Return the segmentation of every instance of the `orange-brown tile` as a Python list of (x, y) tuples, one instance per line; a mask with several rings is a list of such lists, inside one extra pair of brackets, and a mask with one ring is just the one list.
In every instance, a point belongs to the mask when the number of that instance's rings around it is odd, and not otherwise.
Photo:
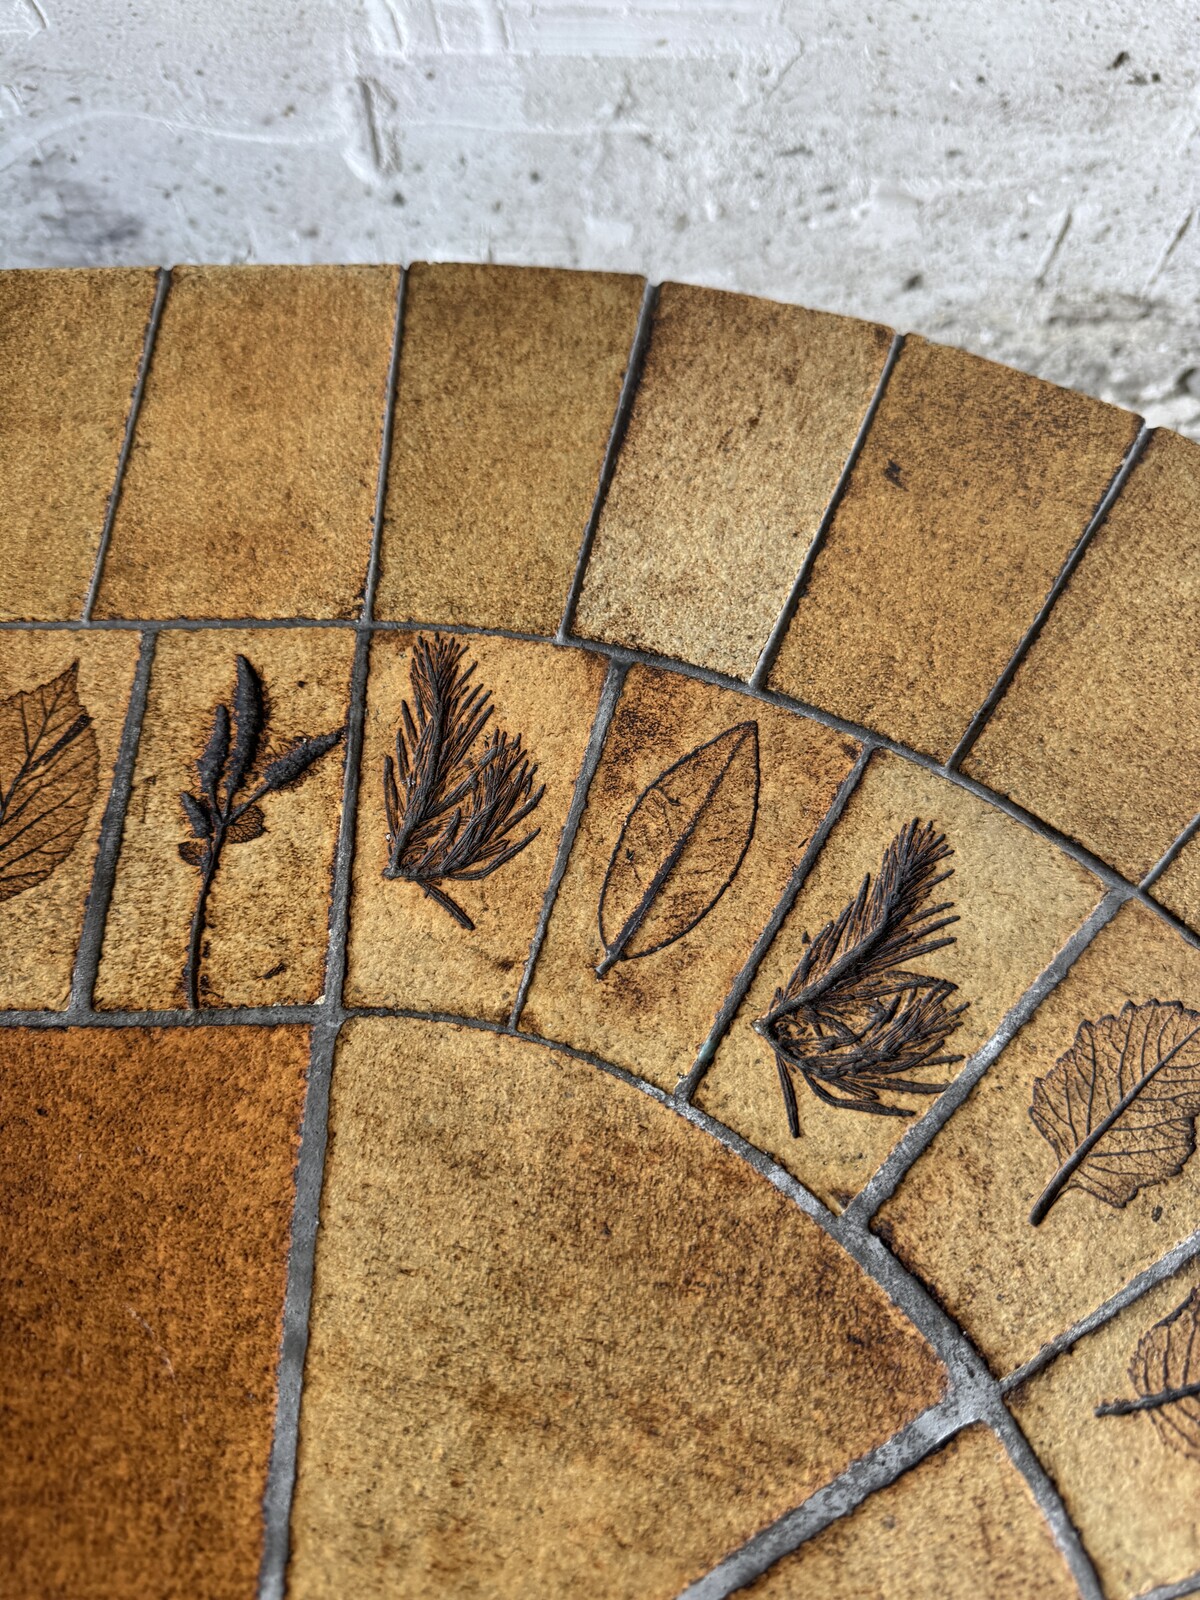
[(109, 794), (139, 648), (133, 632), (27, 631), (0, 633), (0, 1008), (59, 1009), (67, 1005), (75, 956), (96, 857), (100, 825)]
[(945, 759), (951, 754), (1025, 633), (1137, 435), (1135, 416), (964, 353), (910, 337), (897, 363), (772, 674), (773, 687)]
[(459, 265), (418, 265), (409, 277), (376, 611), (381, 618), (470, 624), (552, 635), (559, 625), (595, 494), (644, 292), (641, 279), (608, 274)]
[(669, 284), (662, 289), (631, 421), (599, 527), (577, 616), (578, 633), (704, 664), (742, 679), (750, 676), (790, 591), (876, 389), (890, 347), (891, 331), (877, 325), (717, 291)]
[(176, 268), (165, 305), (104, 571), (96, 615), (108, 617), (351, 617), (360, 609), (370, 547), (397, 287), (397, 269), (386, 267)]
[(347, 1024), (339, 1042), (301, 1426), (289, 1593), (297, 1600), (465, 1595), (670, 1600), (685, 1584), (940, 1396), (943, 1378), (937, 1361), (884, 1296), (808, 1218), (726, 1149), (646, 1096), (556, 1051), (486, 1031), (413, 1021), (362, 1019)]
[[(695, 1054), (859, 750), (855, 743), (814, 722), (683, 675), (634, 666), (625, 683), (554, 908), (520, 1025), (526, 1030), (595, 1052), (668, 1089), (691, 1067)], [(653, 882), (696, 818), (695, 840), (655, 898)], [(647, 896), (650, 908), (633, 937), (621, 947), (620, 935)]]
[(92, 577), (155, 293), (154, 270), (0, 272), (0, 571), (0, 619), (68, 619), (80, 616)]
[[(267, 780), (268, 767), (301, 742), (341, 730), (346, 723), (353, 630), (315, 629), (167, 631), (158, 642), (97, 982), (97, 1005), (118, 1009), (167, 1008), (186, 1003), (190, 930), (204, 880), (203, 847), (184, 813), (182, 792), (204, 799), (199, 767), (221, 707), (234, 708), (240, 654), (261, 681), (264, 711), (257, 755), (234, 796), (233, 809), (241, 810)], [(344, 739), (309, 766), (299, 782), (267, 792), (226, 839), (207, 899), (197, 972), (199, 1002), (213, 1006), (315, 1002), (322, 993), (332, 869), (343, 782)], [(236, 758), (236, 716), (229, 759), (217, 787), (221, 805)]]
[(255, 1590), (262, 1540), (261, 1503), (271, 1442), (296, 1153), (308, 1051), (305, 1029), (91, 1030), (0, 1030), (0, 1206), (6, 1221), (0, 1273), (0, 1533), (8, 1593), (26, 1600), (144, 1600), (147, 1596), (203, 1595), (206, 1600), (243, 1600)]
[[(1096, 880), (1041, 837), (967, 791), (891, 754), (877, 754), (831, 835), (797, 901), (771, 947), (696, 1097), (699, 1105), (784, 1164), (826, 1203), (838, 1209), (854, 1196), (911, 1124), (908, 1120), (826, 1105), (795, 1075), (801, 1136), (790, 1137), (773, 1051), (753, 1029), (803, 958), (806, 936), (814, 936), (854, 898), (866, 874), (876, 883), (884, 851), (912, 818), (934, 824), (954, 853), (938, 868), (954, 874), (923, 902), (925, 908), (950, 899), (959, 921), (936, 937), (953, 936), (955, 943), (903, 966), (958, 985), (945, 1007), (969, 1007), (947, 1042), (947, 1052), (966, 1058), (990, 1038), (1008, 1010), (1096, 906), (1102, 893)], [(882, 1102), (921, 1115), (932, 1101), (924, 1096), (883, 1093)], [(908, 1073), (917, 1080), (948, 1082), (960, 1068), (956, 1065)]]

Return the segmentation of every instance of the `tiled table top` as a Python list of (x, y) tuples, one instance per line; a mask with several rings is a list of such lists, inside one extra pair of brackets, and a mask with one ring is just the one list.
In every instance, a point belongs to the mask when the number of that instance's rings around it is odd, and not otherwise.
[(622, 277), (479, 266), (0, 273), (0, 1493), (0, 1560), (21, 1600), (442, 1597), (1003, 1596), (1128, 1600), (1200, 1590), (1200, 842), (1199, 448), (1123, 412), (912, 336), (792, 307)]

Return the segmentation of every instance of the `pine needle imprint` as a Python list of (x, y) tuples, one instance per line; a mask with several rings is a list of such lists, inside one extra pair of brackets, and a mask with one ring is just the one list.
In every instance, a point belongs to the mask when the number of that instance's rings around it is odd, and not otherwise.
[(302, 738), (266, 765), (256, 783), (252, 781), (268, 724), (262, 680), (246, 656), (236, 656), (236, 681), (231, 707), (221, 702), (215, 707), (212, 728), (206, 745), (197, 762), (198, 793), (182, 792), (179, 800), (193, 836), (177, 846), (182, 859), (200, 872), (200, 886), (191, 922), (184, 980), (187, 1006), (195, 1010), (199, 1004), (201, 954), (208, 898), (226, 845), (251, 841), (265, 833), (265, 819), (261, 802), (267, 795), (299, 784), (315, 763), (343, 739), (343, 728), (311, 738)]
[(544, 786), (533, 787), (537, 769), (520, 740), (495, 727), (478, 743), (494, 713), (490, 692), (471, 682), (477, 664), (465, 661), (466, 644), (438, 635), (416, 639), (409, 671), (413, 705), (403, 701), (394, 754), (383, 758), (383, 785), (388, 851), (383, 877), (415, 883), (468, 932), (476, 926), (463, 908), (440, 885), (448, 881), (470, 882), (484, 879), (515, 858), (536, 838), (541, 829), (514, 836), (542, 799)]
[(953, 869), (937, 870), (953, 851), (933, 825), (914, 819), (887, 846), (874, 885), (866, 874), (855, 898), (812, 939), (786, 985), (776, 992), (770, 1010), (753, 1025), (774, 1053), (790, 1131), (794, 1138), (800, 1133), (794, 1078), (797, 1072), (818, 1099), (835, 1107), (891, 1117), (912, 1117), (914, 1111), (881, 1099), (882, 1092), (932, 1096), (942, 1093), (949, 1084), (913, 1079), (908, 1073), (956, 1063), (963, 1057), (942, 1052), (967, 1006), (949, 1006), (957, 984), (906, 969), (905, 965), (956, 942), (954, 935), (937, 936), (957, 920), (951, 899), (929, 905), (934, 890), (952, 875)]

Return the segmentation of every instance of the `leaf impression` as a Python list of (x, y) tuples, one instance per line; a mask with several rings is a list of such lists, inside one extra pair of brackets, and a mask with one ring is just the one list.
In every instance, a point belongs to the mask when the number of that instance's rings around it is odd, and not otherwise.
[(1118, 1015), (1080, 1023), (1074, 1043), (1044, 1078), (1035, 1080), (1029, 1116), (1060, 1159), (1060, 1166), (1029, 1213), (1031, 1225), (1039, 1226), (1060, 1195), (1070, 1189), (1080, 1189), (1114, 1208), (1123, 1208), (1144, 1187), (1164, 1181), (1178, 1172), (1196, 1149), (1195, 1120), (1200, 1113), (1200, 1014), (1176, 1002), (1152, 1000), (1139, 1005), (1127, 1002)]
[(1200, 1287), (1196, 1287), (1174, 1311), (1146, 1331), (1139, 1341), (1127, 1370), (1137, 1398), (1107, 1402), (1094, 1408), (1097, 1417), (1148, 1412), (1164, 1444), (1200, 1463)]
[(79, 700), (77, 660), (65, 672), (37, 687), (0, 701), (0, 903), (43, 882), (71, 853), (82, 835), (97, 791), (99, 753), (91, 718)]
[(640, 795), (624, 822), (605, 875), (599, 906), (599, 928), (606, 955), (594, 970), (602, 978), (618, 961), (642, 958), (656, 953), (686, 935), (710, 912), (736, 877), (754, 835), (760, 787), (758, 724), (750, 720), (734, 726), (697, 747), (660, 774)]

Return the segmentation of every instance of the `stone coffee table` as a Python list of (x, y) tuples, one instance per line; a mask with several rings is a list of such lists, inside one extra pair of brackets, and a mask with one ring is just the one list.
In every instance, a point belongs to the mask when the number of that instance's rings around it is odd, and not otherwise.
[(704, 1597), (1167, 1597), (1200, 1589), (1200, 840), (1200, 448), (1119, 410), (919, 338), (795, 307), (625, 277), (471, 266), (9, 273), (0, 277), (0, 1562), (16, 1600)]

